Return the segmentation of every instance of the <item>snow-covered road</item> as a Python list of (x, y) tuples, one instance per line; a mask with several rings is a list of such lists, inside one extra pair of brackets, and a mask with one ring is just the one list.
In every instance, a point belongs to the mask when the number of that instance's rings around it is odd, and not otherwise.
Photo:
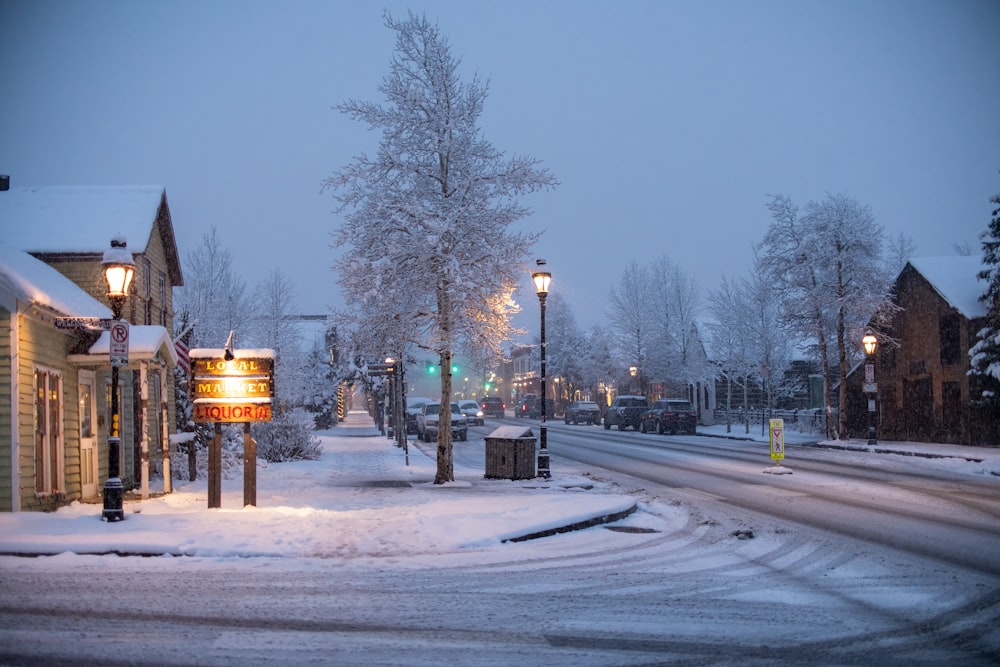
[[(243, 665), (247, 664), (428, 665), (635, 665), (658, 664), (739, 665), (835, 664), (840, 665), (995, 665), (1000, 659), (1000, 577), (992, 573), (742, 508), (719, 500), (721, 488), (703, 491), (690, 471), (685, 486), (672, 487), (552, 456), (555, 479), (592, 479), (593, 489), (565, 492), (584, 501), (590, 493), (621, 495), (638, 501), (641, 510), (616, 524), (519, 543), (482, 539), (483, 526), (454, 521), (452, 509), (472, 500), (478, 517), (493, 493), (475, 462), (482, 439), (460, 444), (455, 487), (423, 489), (418, 481), (430, 475), (434, 464), (412, 446), (410, 467), (384, 438), (328, 438), (323, 461), (270, 466), (259, 471), (260, 508), (234, 511), (202, 510), (184, 504), (204, 505), (203, 491), (179, 489), (167, 506), (154, 511), (154, 500), (124, 524), (148, 516), (170, 516), (176, 530), (187, 530), (210, 518), (218, 552), (202, 556), (135, 558), (65, 554), (42, 558), (0, 557), (0, 664), (90, 664)], [(898, 476), (908, 469), (922, 483), (894, 484), (878, 495), (855, 479), (851, 488), (876, 505), (881, 497), (901, 506), (910, 497), (919, 513), (929, 510), (920, 489), (931, 484), (997, 483), (970, 464), (829, 450), (815, 462), (822, 474), (804, 465), (791, 477), (802, 486), (812, 477), (827, 490), (833, 461), (860, 461)], [(240, 543), (257, 544), (268, 537), (252, 533), (256, 521), (287, 551), (274, 556), (240, 557)], [(553, 490), (536, 483), (515, 490), (537, 500), (540, 513)], [(369, 480), (410, 479), (413, 488), (371, 487)], [(324, 557), (293, 555), (314, 544), (336, 545)], [(770, 494), (783, 504), (795, 504), (807, 488)], [(224, 508), (235, 495), (239, 479), (227, 481)], [(955, 507), (942, 498), (935, 514)], [(216, 524), (224, 518), (232, 522), (229, 534)], [(277, 501), (294, 507), (267, 509)], [(275, 516), (287, 523), (277, 532)]]

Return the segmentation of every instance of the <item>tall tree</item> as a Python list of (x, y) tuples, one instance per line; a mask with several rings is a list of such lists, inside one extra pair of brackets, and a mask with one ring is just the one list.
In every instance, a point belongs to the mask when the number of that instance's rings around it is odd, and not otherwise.
[(194, 248), (188, 255), (185, 262), (186, 285), (177, 292), (178, 300), (177, 308), (182, 320), (194, 324), (191, 336), (192, 347), (222, 348), (230, 331), (236, 331), (237, 341), (252, 335), (253, 309), (244, 281), (234, 272), (232, 256), (214, 226), (203, 235), (201, 245)]
[(846, 407), (848, 361), (859, 354), (857, 342), (865, 325), (870, 321), (887, 321), (892, 307), (888, 292), (890, 280), (882, 254), (884, 231), (876, 222), (869, 208), (844, 195), (828, 195), (824, 201), (808, 203), (803, 216), (787, 197), (773, 196), (768, 205), (774, 220), (759, 248), (767, 276), (782, 294), (784, 321), (806, 339), (815, 341), (815, 349), (823, 366), (825, 400), (828, 417), (828, 434), (846, 438), (847, 410), (841, 409), (836, 423), (831, 419), (832, 411), (830, 356), (831, 345), (836, 354), (840, 407)]
[[(580, 388), (583, 378), (582, 365), (586, 355), (584, 337), (577, 324), (572, 310), (563, 295), (553, 291), (547, 298), (547, 331), (546, 350), (547, 372), (553, 379), (557, 379), (566, 385), (563, 389), (568, 392), (571, 401), (574, 390)], [(550, 385), (550, 390), (559, 386)]]
[(992, 211), (992, 219), (988, 228), (981, 235), (984, 269), (978, 273), (978, 278), (987, 284), (980, 299), (987, 307), (986, 323), (977, 333), (977, 341), (970, 351), (971, 371), (980, 381), (979, 395), (973, 399), (987, 407), (1000, 407), (1000, 193), (991, 198), (991, 203), (998, 206)]
[[(523, 194), (556, 186), (556, 180), (533, 158), (516, 156), (508, 159), (485, 139), (477, 125), (487, 97), (487, 87), (476, 78), (463, 84), (449, 44), (435, 24), (410, 12), (405, 20), (395, 20), (386, 12), (385, 25), (397, 34), (390, 70), (378, 89), (386, 97), (386, 105), (350, 100), (336, 109), (382, 133), (376, 158), (362, 154), (323, 182), (334, 191), (345, 220), (335, 236), (335, 246), (347, 249), (335, 265), (347, 305), (354, 310), (355, 323), (371, 327), (398, 322), (400, 335), (439, 356), (441, 370), (441, 403), (447, 407), (452, 397), (452, 352), (463, 344), (495, 350), (515, 332), (510, 317), (517, 307), (512, 296), (526, 269), (527, 253), (539, 235), (512, 231), (512, 224), (531, 213), (518, 199)], [(454, 480), (450, 429), (438, 429), (436, 484)]]
[(618, 286), (612, 286), (609, 291), (609, 324), (617, 335), (614, 339), (614, 346), (620, 376), (624, 379), (628, 368), (635, 366), (639, 377), (640, 386), (648, 373), (647, 356), (654, 328), (649, 309), (651, 281), (648, 268), (639, 266), (634, 260), (623, 272)]
[(302, 384), (302, 377), (305, 361), (303, 357), (301, 323), (295, 319), (297, 294), (295, 287), (280, 269), (273, 269), (258, 284), (255, 291), (257, 311), (252, 336), (246, 341), (254, 346), (273, 349), (276, 353), (275, 372), (275, 387), (280, 397), (293, 404), (302, 405), (306, 398)]
[(727, 432), (731, 430), (730, 412), (733, 406), (733, 387), (741, 389), (745, 431), (749, 432), (748, 382), (753, 370), (754, 362), (751, 350), (754, 345), (752, 330), (748, 323), (751, 319), (751, 299), (747, 292), (746, 281), (731, 280), (724, 276), (717, 290), (709, 293), (709, 307), (713, 320), (708, 327), (710, 342), (718, 372), (726, 382), (726, 413)]

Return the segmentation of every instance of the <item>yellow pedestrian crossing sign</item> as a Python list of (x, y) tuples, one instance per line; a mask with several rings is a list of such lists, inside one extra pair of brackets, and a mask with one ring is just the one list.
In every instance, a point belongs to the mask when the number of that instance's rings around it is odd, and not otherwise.
[(783, 419), (769, 419), (770, 429), (770, 455), (773, 460), (778, 461), (784, 459), (784, 428)]

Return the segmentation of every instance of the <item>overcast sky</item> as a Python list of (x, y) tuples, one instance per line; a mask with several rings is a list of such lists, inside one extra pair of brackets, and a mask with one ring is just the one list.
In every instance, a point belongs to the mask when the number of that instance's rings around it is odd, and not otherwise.
[[(523, 226), (546, 232), (530, 256), (548, 258), (555, 291), (563, 292), (584, 329), (604, 319), (608, 291), (632, 259), (644, 265), (665, 254), (697, 279), (704, 293), (717, 287), (721, 276), (746, 276), (751, 249), (768, 227), (767, 195), (783, 194), (802, 204), (842, 192), (869, 206), (891, 237), (905, 232), (916, 241), (918, 257), (956, 253), (956, 244), (980, 253), (978, 236), (990, 222), (989, 198), (1000, 191), (1000, 6), (996, 0), (600, 2), (586, 0), (357, 2), (311, 1), (102, 1), (0, 0), (0, 170), (15, 186), (159, 184), (166, 188), (182, 259), (216, 225), (250, 286), (276, 265), (298, 285), (300, 311), (320, 314), (341, 303), (331, 266), (330, 233), (340, 222), (320, 181), (361, 151), (374, 153), (379, 137), (330, 108), (349, 98), (383, 102), (376, 88), (387, 72), (395, 35), (382, 24), (383, 8), (402, 18), (409, 8), (438, 22), (469, 78), (475, 72), (491, 82), (481, 128), (499, 150), (540, 158), (561, 182), (560, 188), (524, 199), (536, 212)], [(525, 279), (525, 325), (535, 322), (538, 304)]]

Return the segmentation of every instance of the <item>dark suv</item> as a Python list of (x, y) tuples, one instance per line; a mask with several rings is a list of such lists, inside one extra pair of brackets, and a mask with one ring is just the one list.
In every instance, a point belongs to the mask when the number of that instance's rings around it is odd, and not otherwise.
[(673, 434), (677, 433), (696, 434), (697, 413), (688, 399), (662, 399), (654, 402), (643, 414), (641, 418), (640, 430), (645, 433), (654, 431), (659, 434)]
[(628, 427), (638, 430), (641, 423), (641, 417), (647, 408), (646, 397), (637, 395), (622, 395), (616, 397), (606, 412), (604, 418), (604, 426), (606, 430), (616, 425), (620, 431)]
[(575, 401), (568, 406), (565, 412), (564, 418), (565, 424), (575, 424), (584, 422), (588, 424), (601, 424), (601, 415), (599, 407), (596, 402), (584, 401)]
[(484, 415), (492, 417), (501, 418), (505, 417), (505, 405), (500, 397), (484, 397), (480, 402), (480, 406)]

